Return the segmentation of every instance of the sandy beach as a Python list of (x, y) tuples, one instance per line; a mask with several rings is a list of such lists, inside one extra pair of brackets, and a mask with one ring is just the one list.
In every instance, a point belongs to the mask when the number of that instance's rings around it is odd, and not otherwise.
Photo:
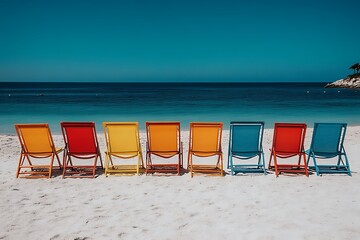
[[(63, 179), (58, 175), (50, 179), (16, 179), (15, 174), (20, 152), (20, 146), (16, 135), (0, 135), (0, 154), (1, 158), (0, 179), (0, 239), (164, 239), (351, 239), (360, 239), (360, 160), (360, 126), (348, 127), (345, 143), (353, 176), (341, 175), (324, 175), (318, 178), (315, 173), (307, 177), (300, 175), (280, 175), (277, 179), (272, 172), (265, 176), (261, 174), (247, 174), (235, 176), (216, 177), (202, 175), (191, 178), (189, 174), (178, 176), (119, 176), (106, 178), (103, 174), (94, 179)], [(266, 129), (263, 143), (266, 161), (268, 163), (273, 130)], [(229, 131), (224, 131), (223, 142), (224, 164), (227, 160)], [(188, 132), (184, 131), (182, 135), (184, 146), (184, 161), (187, 162)], [(304, 148), (309, 147), (313, 129), (308, 129)], [(105, 148), (103, 133), (99, 131), (98, 135), (102, 154)], [(62, 135), (54, 135), (56, 146), (63, 147)], [(141, 133), (141, 138), (144, 153), (145, 134)]]

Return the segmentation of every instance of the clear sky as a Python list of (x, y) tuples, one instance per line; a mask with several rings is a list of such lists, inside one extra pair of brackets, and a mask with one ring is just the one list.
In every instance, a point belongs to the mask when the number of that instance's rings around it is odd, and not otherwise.
[(84, 1), (68, 0), (0, 0), (0, 81), (172, 81), (333, 81), (352, 73), (348, 68), (354, 63), (360, 62), (360, 0), (334, 0), (250, 0), (246, 1), (206, 0), (113, 0)]

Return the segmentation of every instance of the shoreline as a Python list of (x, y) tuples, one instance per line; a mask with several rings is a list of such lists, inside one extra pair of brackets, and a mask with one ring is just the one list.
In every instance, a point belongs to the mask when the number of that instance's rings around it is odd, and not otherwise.
[[(53, 125), (49, 125), (52, 135), (58, 135), (62, 136), (61, 130), (59, 131), (53, 130), (54, 128), (56, 129), (60, 129), (60, 124), (59, 122), (59, 126), (54, 127)], [(101, 124), (96, 124), (96, 130), (98, 137), (104, 134), (103, 129)], [(6, 133), (0, 132), (0, 136), (17, 136), (15, 130), (15, 126), (12, 131), (14, 132), (12, 133)], [(351, 128), (355, 128), (359, 127), (360, 129), (360, 124), (347, 124), (347, 129)], [(223, 121), (224, 126), (223, 128), (223, 132), (229, 131), (229, 127), (230, 123), (224, 123)], [(310, 125), (307, 125), (307, 132), (312, 131), (314, 123)], [(273, 124), (271, 127), (267, 127), (265, 123), (264, 131), (265, 130), (272, 130), (273, 132), (274, 126)], [(141, 127), (139, 129), (139, 133), (141, 134), (145, 134), (146, 136), (146, 130)], [(180, 132), (189, 132), (189, 128), (182, 127)], [(290, 122), (286, 122), (287, 123), (303, 123), (301, 122), (294, 122), (288, 121)], [(36, 123), (30, 122), (28, 123), (30, 124), (34, 124)], [(321, 123), (328, 123), (326, 122), (318, 122)], [(335, 122), (338, 123), (343, 123), (341, 122)], [(286, 123), (282, 122), (278, 122), (280, 123)], [(164, 121), (160, 121), (158, 122), (162, 122)], [(331, 123), (331, 121), (328, 122)]]
[[(353, 126), (348, 124), (346, 132), (347, 131), (345, 138), (345, 147), (348, 138), (350, 138), (349, 140), (353, 142), (357, 140), (355, 136), (360, 135), (360, 125)], [(271, 146), (274, 128), (266, 128), (265, 126), (264, 130), (263, 145), (269, 145), (269, 149)], [(222, 141), (223, 153), (227, 155), (227, 147), (225, 150), (224, 146), (228, 147), (229, 134), (230, 130), (225, 128), (222, 131), (222, 137), (223, 137)], [(97, 129), (97, 135), (99, 142), (101, 152), (104, 153), (106, 145), (104, 138), (104, 131)], [(305, 149), (309, 149), (312, 135), (313, 129), (312, 127), (307, 127), (306, 131), (305, 140)], [(52, 134), (56, 147), (60, 147), (64, 145), (63, 142), (63, 137), (61, 133), (52, 133)], [(140, 137), (140, 141), (144, 152), (146, 141), (146, 130), (139, 129)], [(181, 140), (184, 142), (188, 142), (189, 134), (189, 130), (185, 130), (181, 129)], [(9, 137), (15, 137), (17, 141), (19, 137), (15, 134), (0, 134), (0, 138)], [(185, 145), (183, 145), (184, 150), (187, 150)], [(267, 148), (264, 146), (264, 153)], [(20, 143), (19, 145), (19, 152), (20, 150)], [(56, 145), (58, 142), (59, 146)]]

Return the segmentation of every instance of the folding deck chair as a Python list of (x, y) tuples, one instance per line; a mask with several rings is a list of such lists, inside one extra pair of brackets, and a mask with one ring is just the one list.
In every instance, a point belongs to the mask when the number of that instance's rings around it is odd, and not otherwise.
[[(56, 158), (59, 168), (61, 167), (60, 160), (58, 154), (64, 149), (60, 148), (56, 148), (51, 134), (50, 129), (48, 124), (15, 124), (15, 128), (21, 145), (21, 153), (17, 169), (16, 178), (21, 177), (21, 175), (27, 178), (51, 178), (53, 166), (54, 159)], [(35, 164), (32, 162), (40, 162), (40, 158), (45, 160), (45, 158), (50, 158), (49, 164)], [(22, 169), (30, 169), (30, 171), (22, 171)]]
[[(145, 172), (147, 176), (148, 173), (160, 172), (164, 173), (169, 172), (174, 172), (180, 175), (180, 170), (183, 165), (183, 149), (180, 134), (180, 122), (146, 122), (147, 143), (146, 160), (146, 168)], [(164, 163), (157, 163), (153, 157), (158, 157), (168, 159), (173, 157), (177, 155), (178, 157), (176, 163), (162, 162)]]
[[(190, 124), (190, 136), (189, 141), (188, 164), (188, 169), (190, 172), (191, 177), (193, 177), (194, 173), (217, 173), (221, 176), (223, 176), (223, 157), (221, 145), (222, 134), (222, 130), (223, 124), (221, 123), (194, 122)], [(198, 157), (208, 157), (217, 156), (217, 160), (216, 164), (194, 164), (193, 156)]]
[[(275, 173), (278, 178), (279, 172), (300, 173), (305, 173), (306, 176), (308, 176), (308, 168), (304, 148), (304, 141), (306, 130), (306, 124), (298, 123), (275, 123), (274, 133), (273, 140), (273, 144), (271, 150), (271, 154), (268, 169), (275, 169)], [(298, 156), (297, 164), (295, 163), (278, 163), (283, 159), (288, 158), (295, 157)], [(272, 156), (274, 159), (274, 166), (271, 165)], [(303, 158), (303, 164), (301, 164), (301, 158)]]
[[(65, 144), (65, 148), (63, 162), (63, 178), (68, 177), (81, 177), (79, 178), (87, 177), (94, 178), (97, 167), (103, 168), (103, 166), (96, 133), (95, 123), (91, 122), (62, 122), (61, 127), (64, 139)], [(100, 161), (100, 166), (97, 165), (98, 158)], [(91, 165), (91, 159), (95, 159), (94, 160)]]
[[(345, 173), (351, 176), (350, 168), (347, 156), (345, 149), (343, 145), (346, 132), (347, 124), (341, 123), (315, 123), (313, 133), (310, 149), (306, 151), (308, 155), (307, 163), (309, 163), (311, 157), (313, 160), (314, 166), (308, 167), (315, 170), (318, 176), (324, 173)], [(319, 162), (324, 161), (331, 162), (332, 157), (337, 163), (335, 164), (319, 164)]]
[[(230, 169), (232, 175), (241, 172), (245, 173), (248, 172), (261, 172), (266, 174), (266, 170), (263, 150), (262, 145), (263, 136), (264, 128), (264, 122), (231, 122), (230, 125), (229, 151), (228, 160), (228, 169)], [(248, 162), (257, 157), (257, 163)], [(234, 158), (239, 160), (234, 164)]]
[[(105, 135), (106, 145), (107, 148), (105, 154), (105, 175), (107, 176), (110, 174), (129, 174), (134, 173), (138, 175), (140, 174), (140, 169), (144, 167), (140, 141), (138, 123), (136, 122), (104, 122), (103, 125)], [(137, 158), (137, 164), (114, 164), (114, 158), (118, 158), (122, 159), (129, 160), (133, 158)]]

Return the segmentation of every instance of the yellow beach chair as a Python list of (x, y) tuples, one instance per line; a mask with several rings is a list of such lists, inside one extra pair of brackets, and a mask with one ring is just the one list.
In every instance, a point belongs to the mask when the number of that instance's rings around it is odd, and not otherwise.
[[(105, 154), (105, 175), (107, 176), (111, 174), (140, 174), (140, 170), (144, 167), (140, 141), (138, 123), (136, 122), (104, 122), (103, 125), (105, 135), (106, 145), (107, 148)], [(137, 164), (114, 164), (114, 160), (113, 157), (124, 159), (129, 159), (137, 157)]]
[[(221, 145), (223, 123), (212, 123), (196, 122), (194, 123), (190, 123), (189, 151), (188, 154), (188, 169), (190, 172), (192, 178), (195, 172), (201, 173), (217, 173), (221, 176), (223, 176), (223, 157)], [(216, 164), (193, 164), (193, 156), (198, 157), (208, 157), (217, 156), (217, 160)]]
[[(168, 173), (174, 172), (180, 175), (180, 170), (183, 164), (183, 155), (182, 144), (180, 134), (180, 122), (146, 122), (147, 142), (146, 174), (157, 172)], [(162, 158), (169, 159), (177, 155), (178, 156), (177, 161), (173, 162), (168, 161), (166, 162), (161, 162), (155, 161), (154, 156)]]
[[(64, 149), (60, 148), (55, 148), (53, 140), (48, 124), (15, 124), (15, 128), (21, 145), (21, 153), (17, 169), (16, 176), (17, 178), (22, 176), (26, 178), (51, 178), (53, 166), (54, 159), (56, 158), (59, 168), (61, 168), (60, 160), (58, 154)], [(50, 161), (47, 165), (44, 160), (50, 157)], [(34, 164), (35, 160), (37, 163), (42, 162), (42, 164)], [(31, 171), (24, 170), (22, 169), (27, 169)]]

